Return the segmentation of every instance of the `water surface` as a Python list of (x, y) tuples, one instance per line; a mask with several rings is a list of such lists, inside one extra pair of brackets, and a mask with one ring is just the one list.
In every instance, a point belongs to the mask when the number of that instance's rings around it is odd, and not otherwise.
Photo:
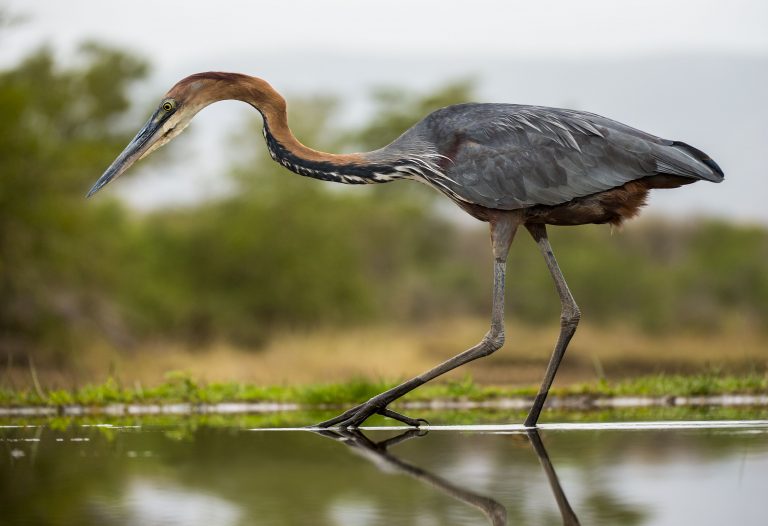
[(725, 524), (760, 525), (768, 523), (768, 424), (757, 422), (734, 427), (614, 429), (549, 428), (533, 434), (520, 430), (495, 431), (436, 430), (424, 433), (389, 430), (356, 433), (254, 430), (236, 423), (209, 425), (193, 419), (180, 419), (176, 423), (93, 426), (75, 422), (0, 427), (0, 524), (29, 525), (415, 525), (531, 524), (638, 525)]

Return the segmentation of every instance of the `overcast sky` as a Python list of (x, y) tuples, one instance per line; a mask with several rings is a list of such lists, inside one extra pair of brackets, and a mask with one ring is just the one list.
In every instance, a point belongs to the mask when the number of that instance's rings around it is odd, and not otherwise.
[[(44, 39), (66, 47), (88, 35), (141, 49), (160, 66), (199, 59), (214, 60), (232, 53), (294, 51), (306, 54), (349, 51), (384, 56), (412, 54), (542, 57), (626, 56), (654, 52), (684, 51), (765, 53), (768, 48), (768, 3), (763, 0), (661, 0), (639, 0), (519, 1), (477, 0), (453, 3), (445, 0), (388, 0), (384, 3), (347, 0), (284, 0), (273, 2), (222, 0), (211, 2), (132, 0), (128, 1), (56, 0), (5, 0), (12, 12), (29, 14), (33, 22), (12, 43), (22, 49)], [(19, 52), (4, 46), (3, 57)]]
[[(64, 59), (84, 39), (95, 39), (132, 49), (151, 61), (155, 73), (141, 92), (159, 97), (176, 79), (192, 72), (208, 70), (240, 71), (262, 76), (288, 95), (320, 91), (336, 93), (347, 99), (347, 117), (364, 116), (364, 97), (371, 85), (388, 84), (423, 90), (460, 76), (477, 77), (482, 100), (573, 106), (603, 114), (654, 133), (689, 142), (713, 155), (724, 167), (729, 178), (721, 186), (698, 184), (654, 199), (652, 208), (663, 213), (685, 214), (703, 212), (768, 222), (762, 200), (768, 193), (768, 179), (762, 161), (768, 141), (768, 120), (764, 100), (768, 85), (768, 1), (598, 1), (594, 0), (525, 2), (477, 0), (463, 2), (400, 0), (381, 2), (330, 0), (283, 0), (276, 2), (221, 0), (200, 3), (185, 1), (0, 0), (0, 6), (27, 20), (0, 36), (0, 65), (9, 65), (41, 43), (50, 43)], [(226, 137), (245, 110), (240, 105), (226, 104), (203, 112), (192, 125), (196, 153), (178, 165), (119, 183), (133, 203), (144, 206), (196, 197), (216, 186), (217, 167), (227, 155)]]

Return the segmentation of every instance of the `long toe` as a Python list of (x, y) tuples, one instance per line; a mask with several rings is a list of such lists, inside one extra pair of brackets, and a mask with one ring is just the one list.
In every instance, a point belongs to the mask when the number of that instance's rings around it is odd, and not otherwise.
[(429, 424), (427, 420), (423, 419), (415, 419), (386, 408), (385, 408), (377, 412), (382, 415), (399, 421), (409, 426), (414, 427), (428, 426)]
[(379, 414), (416, 428), (430, 425), (425, 419), (415, 419), (381, 406), (381, 401), (373, 401), (376, 399), (372, 399), (367, 402), (354, 407), (335, 417), (317, 424), (312, 427), (319, 428), (324, 428), (337, 427), (343, 429), (353, 429), (358, 427), (364, 423), (369, 417), (375, 414)]
[(341, 428), (346, 429), (353, 429), (357, 428), (361, 425), (371, 416), (375, 414), (379, 414), (398, 421), (415, 428), (430, 425), (425, 419), (415, 419), (386, 408), (377, 408), (374, 406), (368, 406), (364, 405), (350, 417), (336, 424)]

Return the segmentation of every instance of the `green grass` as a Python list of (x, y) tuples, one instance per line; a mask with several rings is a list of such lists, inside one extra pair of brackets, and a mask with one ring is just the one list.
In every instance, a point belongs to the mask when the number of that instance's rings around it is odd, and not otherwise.
[(552, 391), (557, 394), (564, 395), (571, 395), (580, 394), (611, 397), (618, 396), (644, 396), (649, 397), (672, 396), (699, 396), (729, 394), (768, 394), (768, 373), (761, 374), (754, 372), (741, 375), (723, 375), (716, 371), (712, 371), (704, 373), (687, 375), (666, 375), (662, 374), (635, 378), (613, 383), (604, 381), (577, 385), (561, 390)]
[[(112, 378), (99, 385), (88, 385), (72, 390), (59, 389), (53, 390), (0, 388), (0, 406), (58, 406), (77, 405), (95, 407), (112, 404), (189, 403), (252, 402), (270, 402), (297, 403), (307, 407), (335, 406), (363, 401), (398, 383), (357, 379), (347, 382), (312, 385), (264, 386), (232, 382), (222, 383), (202, 383), (180, 371), (167, 374), (165, 381), (156, 386), (146, 387), (140, 385), (124, 386)], [(693, 396), (727, 394), (768, 394), (768, 373), (753, 372), (741, 375), (729, 375), (711, 372), (691, 375), (655, 375), (614, 382), (599, 381), (554, 388), (552, 394), (559, 397), (578, 396), (608, 397), (623, 396)], [(439, 400), (465, 400), (476, 401), (535, 396), (536, 386), (522, 387), (483, 386), (468, 378), (426, 385), (408, 395), (405, 400), (414, 401)]]

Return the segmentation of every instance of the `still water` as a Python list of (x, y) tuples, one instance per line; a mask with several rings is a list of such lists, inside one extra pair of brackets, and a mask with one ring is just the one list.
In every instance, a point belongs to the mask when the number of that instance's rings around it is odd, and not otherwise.
[(256, 430), (234, 422), (213, 424), (181, 418), (178, 422), (88, 425), (79, 422), (0, 425), (0, 525), (50, 525), (412, 525), (416, 526), (505, 524), (542, 525), (763, 525), (768, 524), (768, 423), (763, 421), (728, 427), (677, 428), (649, 425), (642, 429), (578, 426), (545, 428), (536, 433), (512, 429), (503, 431), (433, 430), (425, 433), (400, 430), (363, 431), (358, 433)]

